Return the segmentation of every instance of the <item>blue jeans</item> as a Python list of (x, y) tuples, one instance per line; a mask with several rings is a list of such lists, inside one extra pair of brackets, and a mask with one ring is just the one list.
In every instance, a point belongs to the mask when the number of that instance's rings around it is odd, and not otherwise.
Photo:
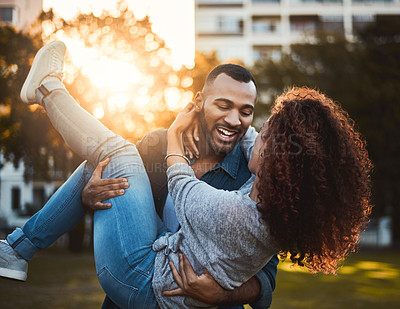
[(79, 106), (60, 85), (49, 85), (49, 95), (41, 99), (53, 124), (73, 150), (90, 162), (81, 164), (68, 180), (57, 191), (40, 211), (27, 221), (25, 225), (8, 236), (7, 240), (17, 253), (29, 261), (38, 249), (48, 247), (60, 236), (71, 229), (83, 218), (85, 210), (81, 203), (81, 192), (93, 171), (93, 167), (109, 156), (111, 160), (103, 172), (103, 178), (127, 178), (130, 185), (124, 195), (111, 199), (112, 207), (106, 210), (96, 211), (94, 215), (94, 252), (98, 279), (107, 296), (118, 306), (124, 308), (158, 308), (152, 288), (152, 279), (156, 252), (152, 250), (152, 243), (167, 230), (155, 211), (150, 184), (136, 147), (110, 131)]

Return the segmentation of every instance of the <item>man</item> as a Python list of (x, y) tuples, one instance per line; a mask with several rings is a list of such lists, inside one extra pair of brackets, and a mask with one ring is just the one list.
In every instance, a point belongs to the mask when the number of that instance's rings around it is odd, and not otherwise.
[[(253, 118), (254, 106), (257, 94), (255, 82), (250, 73), (243, 67), (231, 64), (223, 64), (213, 69), (208, 76), (202, 91), (196, 94), (194, 102), (200, 113), (199, 119), (200, 135), (197, 145), (198, 149), (197, 159), (192, 161), (191, 165), (197, 177), (218, 189), (237, 190), (248, 180), (251, 174), (247, 167), (248, 163), (238, 143), (248, 130)], [(174, 211), (174, 206), (168, 193), (165, 158), (167, 146), (166, 130), (160, 130), (146, 134), (137, 146), (145, 166), (151, 183), (155, 205), (159, 215), (163, 220), (169, 230), (173, 232), (180, 227)], [(270, 306), (275, 283), (278, 260), (276, 255), (259, 273), (239, 288), (232, 291), (226, 291), (221, 288), (217, 297), (214, 290), (209, 296), (210, 302), (220, 304), (242, 304), (249, 303), (254, 308), (266, 308)], [(102, 203), (102, 201), (121, 194), (126, 185), (121, 179), (102, 179), (96, 174), (89, 181), (82, 193), (82, 201), (88, 207), (95, 210), (111, 207), (111, 203)], [(112, 302), (106, 298), (104, 307), (113, 307)], [(240, 306), (234, 308), (244, 308)]]

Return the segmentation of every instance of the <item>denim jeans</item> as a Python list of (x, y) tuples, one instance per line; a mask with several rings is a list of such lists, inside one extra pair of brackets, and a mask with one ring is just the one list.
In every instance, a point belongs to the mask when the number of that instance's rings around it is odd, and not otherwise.
[(166, 228), (155, 211), (150, 184), (147, 175), (136, 147), (110, 131), (77, 104), (60, 83), (46, 84), (46, 92), (37, 94), (38, 99), (42, 101), (50, 119), (72, 150), (90, 162), (81, 164), (67, 181), (57, 191), (40, 211), (27, 221), (23, 227), (15, 231), (6, 238), (14, 250), (28, 261), (39, 248), (45, 248), (52, 244), (57, 238), (75, 226), (83, 217), (85, 210), (81, 202), (81, 192), (93, 171), (93, 167), (109, 156), (111, 160), (103, 172), (103, 178), (127, 178), (130, 185), (124, 195), (108, 200), (112, 205), (111, 209), (96, 211), (94, 215), (94, 251), (97, 275), (102, 288), (113, 303), (122, 308), (158, 308), (152, 288), (152, 279), (156, 252), (152, 250), (152, 245), (155, 240), (166, 232)]

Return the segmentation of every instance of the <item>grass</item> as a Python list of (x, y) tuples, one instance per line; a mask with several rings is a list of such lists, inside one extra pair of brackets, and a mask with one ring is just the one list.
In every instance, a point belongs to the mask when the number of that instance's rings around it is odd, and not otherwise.
[(363, 252), (354, 255), (347, 259), (342, 267), (336, 276), (322, 275), (315, 275), (302, 271), (294, 270), (289, 262), (280, 263), (277, 278), (277, 287), (274, 293), (273, 298), (272, 308), (276, 309), (305, 308), (318, 308), (331, 309), (344, 308), (352, 309), (361, 308), (365, 309), (369, 308), (374, 309), (385, 308), (400, 308), (400, 253), (386, 252)]
[[(394, 308), (400, 308), (400, 252), (361, 252), (350, 257), (336, 276), (314, 275), (292, 268), (289, 262), (280, 263), (277, 278), (277, 287), (274, 293), (272, 309), (290, 308), (353, 309), (361, 308), (365, 309)], [(31, 308), (101, 308), (104, 294), (97, 280), (92, 254), (86, 252), (81, 254), (74, 254), (61, 250), (50, 249), (38, 253), (29, 265), (29, 273), (28, 280), (24, 283), (17, 281), (0, 278), (0, 308), (6, 309)]]
[(66, 308), (85, 308), (89, 309), (94, 308), (101, 308), (102, 302), (104, 298), (104, 294), (97, 280), (93, 256), (91, 253), (87, 253), (73, 254), (63, 250), (58, 250), (48, 249), (37, 254), (29, 264), (28, 279), (24, 282), (0, 278), (0, 308), (4, 309), (35, 308), (52, 308), (57, 309)]

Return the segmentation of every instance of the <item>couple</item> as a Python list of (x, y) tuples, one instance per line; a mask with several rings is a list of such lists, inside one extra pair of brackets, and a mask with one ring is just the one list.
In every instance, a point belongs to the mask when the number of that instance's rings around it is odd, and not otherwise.
[[(369, 214), (369, 160), (363, 143), (346, 114), (328, 98), (316, 91), (304, 88), (294, 88), (277, 98), (270, 118), (254, 141), (254, 130), (245, 131), (251, 122), (256, 94), (255, 85), (251, 79), (243, 81), (228, 73), (210, 74), (202, 91), (179, 115), (169, 129), (166, 161), (168, 168), (168, 190), (181, 227), (176, 233), (171, 233), (159, 218), (155, 210), (150, 183), (136, 147), (111, 132), (80, 107), (67, 92), (58, 78), (62, 71), (65, 48), (61, 42), (56, 42), (43, 47), (36, 57), (21, 93), (24, 102), (43, 104), (53, 124), (73, 150), (94, 165), (107, 158), (112, 159), (100, 165), (104, 176), (112, 178), (126, 178), (130, 185), (123, 195), (112, 198), (112, 208), (95, 212), (94, 249), (98, 278), (110, 302), (120, 307), (153, 308), (174, 308), (215, 307), (208, 301), (187, 290), (185, 282), (195, 273), (214, 278), (217, 289), (230, 293), (243, 287), (243, 282), (255, 281), (262, 283), (258, 272), (276, 253), (289, 254), (292, 261), (314, 272), (334, 273), (338, 262), (355, 248), (359, 233)], [(15, 230), (0, 247), (1, 259), (11, 259), (8, 269), (12, 272), (12, 263), (29, 260), (38, 248), (46, 247), (59, 236), (70, 229), (82, 218), (84, 211), (80, 201), (82, 188), (91, 176), (86, 167), (81, 166), (52, 197), (42, 210), (28, 221), (23, 228)], [(210, 146), (222, 160), (227, 158), (236, 147), (241, 147), (252, 176), (236, 191), (217, 190), (196, 177), (210, 169), (202, 170), (201, 165), (190, 167), (182, 145), (182, 136), (196, 118), (200, 118), (200, 128), (206, 128), (207, 143), (198, 144)], [(7, 266), (0, 270), (6, 274)], [(243, 135), (239, 146), (235, 146)], [(229, 99), (237, 94), (237, 99)], [(229, 172), (230, 165), (224, 168)]]

